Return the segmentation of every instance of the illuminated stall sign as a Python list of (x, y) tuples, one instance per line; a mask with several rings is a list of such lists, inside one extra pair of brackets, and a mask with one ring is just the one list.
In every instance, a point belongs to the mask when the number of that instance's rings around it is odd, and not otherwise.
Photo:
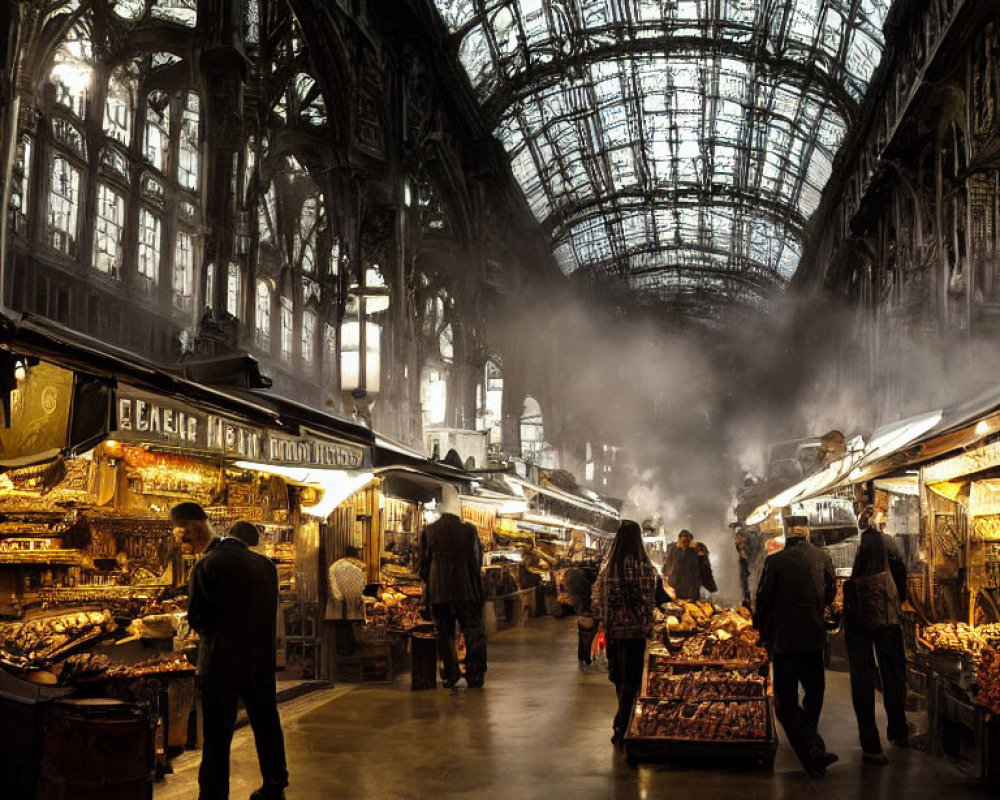
[(351, 469), (358, 469), (366, 465), (365, 449), (359, 446), (312, 437), (298, 437), (251, 427), (222, 416), (204, 412), (181, 401), (160, 397), (129, 388), (120, 387), (117, 396), (118, 428), (113, 436), (121, 441), (148, 444), (164, 444), (246, 460), (294, 466)]

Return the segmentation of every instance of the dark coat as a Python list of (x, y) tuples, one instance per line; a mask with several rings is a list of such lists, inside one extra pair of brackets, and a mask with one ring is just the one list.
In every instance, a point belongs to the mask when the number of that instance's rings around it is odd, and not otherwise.
[(571, 599), (575, 612), (579, 614), (590, 611), (592, 583), (583, 567), (577, 566), (572, 566), (566, 570), (563, 581), (565, 588)]
[(675, 542), (668, 546), (664, 568), (664, 575), (675, 591), (678, 599), (699, 600), (701, 586), (711, 593), (718, 590), (711, 567), (707, 548), (699, 543), (694, 543), (688, 548), (679, 548)]
[(801, 537), (792, 537), (787, 540), (785, 549), (766, 558), (757, 591), (754, 623), (761, 634), (762, 641), (776, 653), (820, 651), (825, 645), (824, 609), (835, 598), (836, 580), (833, 565), (829, 556)]
[(426, 586), (426, 600), (429, 604), (480, 602), (484, 600), (482, 576), (482, 547), (476, 527), (462, 521), (454, 514), (443, 514), (438, 520), (425, 528), (421, 535), (419, 565), (419, 573)]
[[(907, 570), (905, 562), (892, 538), (869, 526), (862, 532), (861, 539), (853, 564), (851, 580), (845, 585), (845, 623), (855, 628), (866, 628), (871, 625), (894, 624), (893, 620), (902, 620), (901, 604), (907, 597)], [(883, 572), (887, 566), (896, 590), (896, 597), (892, 597), (884, 588), (879, 589), (870, 582), (857, 583), (856, 578), (868, 578)]]
[(859, 547), (853, 564), (852, 577), (869, 577), (882, 571), (885, 563), (883, 556), (883, 547), (888, 560), (889, 571), (897, 588), (898, 596), (902, 602), (907, 597), (907, 569), (906, 564), (893, 539), (873, 528), (868, 528), (862, 532)]
[(244, 542), (234, 538), (216, 539), (211, 542), (204, 555), (194, 566), (190, 577), (188, 622), (200, 636), (199, 674), (223, 675), (238, 679), (275, 669), (276, 618), (278, 597), (278, 581), (276, 567), (269, 559), (250, 550)]

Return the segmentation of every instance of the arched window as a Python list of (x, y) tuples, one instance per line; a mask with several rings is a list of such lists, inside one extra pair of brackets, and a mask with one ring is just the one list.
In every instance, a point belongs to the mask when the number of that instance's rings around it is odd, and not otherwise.
[(55, 89), (55, 104), (81, 120), (86, 118), (88, 96), (93, 75), (92, 59), (93, 53), (89, 31), (83, 23), (77, 23), (54, 54), (49, 78)]
[(270, 351), (271, 307), (271, 290), (266, 280), (258, 279), (256, 286), (255, 313), (255, 338), (257, 347), (266, 351)]

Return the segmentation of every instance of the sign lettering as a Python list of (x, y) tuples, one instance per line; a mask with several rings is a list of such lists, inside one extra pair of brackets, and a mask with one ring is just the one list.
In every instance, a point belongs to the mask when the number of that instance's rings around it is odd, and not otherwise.
[(205, 413), (180, 401), (158, 397), (126, 387), (119, 387), (117, 400), (118, 426), (115, 437), (123, 441), (152, 444), (159, 443), (188, 447), (195, 450), (207, 451), (238, 459), (293, 466), (357, 469), (365, 467), (366, 455), (364, 447), (313, 437), (297, 437), (276, 432), (259, 430), (218, 415)]

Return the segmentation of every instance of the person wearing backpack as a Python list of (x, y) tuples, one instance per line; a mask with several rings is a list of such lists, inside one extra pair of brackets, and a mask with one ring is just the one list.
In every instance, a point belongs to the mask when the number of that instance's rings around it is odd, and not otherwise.
[(844, 627), (849, 666), (853, 705), (857, 719), (864, 764), (887, 765), (888, 759), (883, 751), (875, 715), (875, 667), (877, 662), (883, 685), (883, 701), (888, 720), (887, 739), (897, 747), (909, 747), (909, 728), (905, 714), (906, 680), (906, 662), (903, 639), (901, 602), (906, 598), (906, 565), (892, 539), (884, 533), (884, 515), (875, 513), (869, 506), (858, 520), (862, 533), (851, 576), (844, 586)]

